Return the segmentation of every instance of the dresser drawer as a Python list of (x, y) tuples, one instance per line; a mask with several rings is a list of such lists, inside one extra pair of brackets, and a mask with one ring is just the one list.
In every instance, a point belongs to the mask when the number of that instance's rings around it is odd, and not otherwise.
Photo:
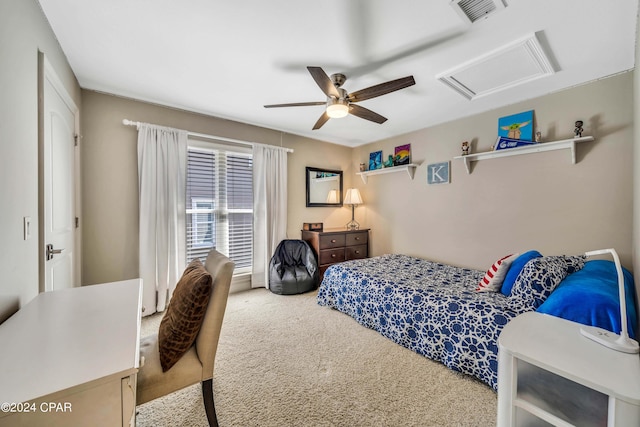
[(331, 249), (325, 250), (321, 250), (319, 256), (319, 265), (330, 264), (345, 261), (345, 248), (343, 247), (341, 248)]
[(368, 242), (368, 231), (362, 231), (364, 232), (351, 233), (347, 234), (346, 237), (346, 246), (361, 245), (366, 245)]
[(345, 234), (330, 234), (326, 235), (321, 235), (319, 238), (319, 248), (320, 250), (339, 247), (344, 247), (346, 242), (345, 238)]
[(346, 260), (350, 260), (357, 259), (366, 258), (368, 254), (367, 253), (367, 245), (359, 245), (355, 246), (350, 246), (346, 247)]
[(331, 265), (349, 260), (365, 258), (369, 257), (368, 249), (369, 245), (369, 229), (351, 230), (345, 230), (335, 229), (322, 231), (302, 230), (302, 237), (312, 248), (317, 258), (321, 279), (322, 281), (325, 270)]

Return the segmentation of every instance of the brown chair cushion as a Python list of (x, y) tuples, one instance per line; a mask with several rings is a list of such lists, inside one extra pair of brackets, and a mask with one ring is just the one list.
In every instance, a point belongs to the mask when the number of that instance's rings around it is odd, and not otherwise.
[(193, 344), (200, 330), (209, 301), (212, 289), (212, 278), (199, 259), (195, 259), (186, 268), (174, 291), (169, 304), (160, 324), (158, 336), (160, 359), (163, 372), (169, 370), (185, 353)]

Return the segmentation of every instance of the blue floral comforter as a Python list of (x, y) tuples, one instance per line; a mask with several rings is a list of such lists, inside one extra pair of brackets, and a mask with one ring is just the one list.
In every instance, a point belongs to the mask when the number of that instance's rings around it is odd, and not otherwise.
[(475, 376), (497, 391), (497, 369), (498, 337), (505, 324), (518, 314), (507, 308), (507, 298), (499, 292), (474, 292), (485, 272), (456, 267), (398, 254), (391, 254), (377, 257), (334, 264), (326, 270), (317, 298), (318, 304), (336, 309), (351, 316), (361, 324), (375, 330), (397, 343), (431, 359), (441, 362), (453, 370)]

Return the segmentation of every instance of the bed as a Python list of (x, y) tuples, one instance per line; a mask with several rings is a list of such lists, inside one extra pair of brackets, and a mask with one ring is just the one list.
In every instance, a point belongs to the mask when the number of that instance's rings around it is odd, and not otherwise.
[[(512, 319), (523, 312), (535, 310), (619, 332), (619, 309), (617, 303), (617, 280), (613, 263), (606, 261), (585, 261), (584, 257), (551, 256), (544, 257), (535, 250), (514, 257), (521, 265), (513, 261), (506, 274), (511, 273), (511, 289), (478, 292), (478, 285), (489, 272), (462, 268), (400, 254), (392, 254), (335, 264), (327, 269), (317, 295), (318, 304), (338, 310), (352, 317), (361, 324), (376, 331), (395, 342), (417, 353), (442, 363), (453, 370), (474, 376), (497, 390), (497, 339), (503, 327)], [(634, 336), (636, 312), (632, 274), (625, 270), (625, 279), (627, 283), (630, 335)], [(593, 288), (599, 289), (600, 295), (594, 293)]]

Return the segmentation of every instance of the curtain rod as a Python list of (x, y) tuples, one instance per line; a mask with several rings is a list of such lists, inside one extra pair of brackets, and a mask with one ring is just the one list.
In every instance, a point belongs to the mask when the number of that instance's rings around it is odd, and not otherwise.
[[(264, 144), (239, 140), (223, 137), (216, 136), (188, 131), (186, 131), (189, 136), (201, 138), (206, 139), (210, 139), (228, 142), (243, 145), (250, 145), (248, 146), (260, 145), (273, 146), (269, 144)], [(123, 125), (130, 126), (134, 126), (138, 127), (143, 123), (141, 122), (128, 120), (127, 118), (122, 120)], [(288, 153), (292, 153), (295, 151), (293, 149), (284, 147), (277, 147), (284, 149)]]

